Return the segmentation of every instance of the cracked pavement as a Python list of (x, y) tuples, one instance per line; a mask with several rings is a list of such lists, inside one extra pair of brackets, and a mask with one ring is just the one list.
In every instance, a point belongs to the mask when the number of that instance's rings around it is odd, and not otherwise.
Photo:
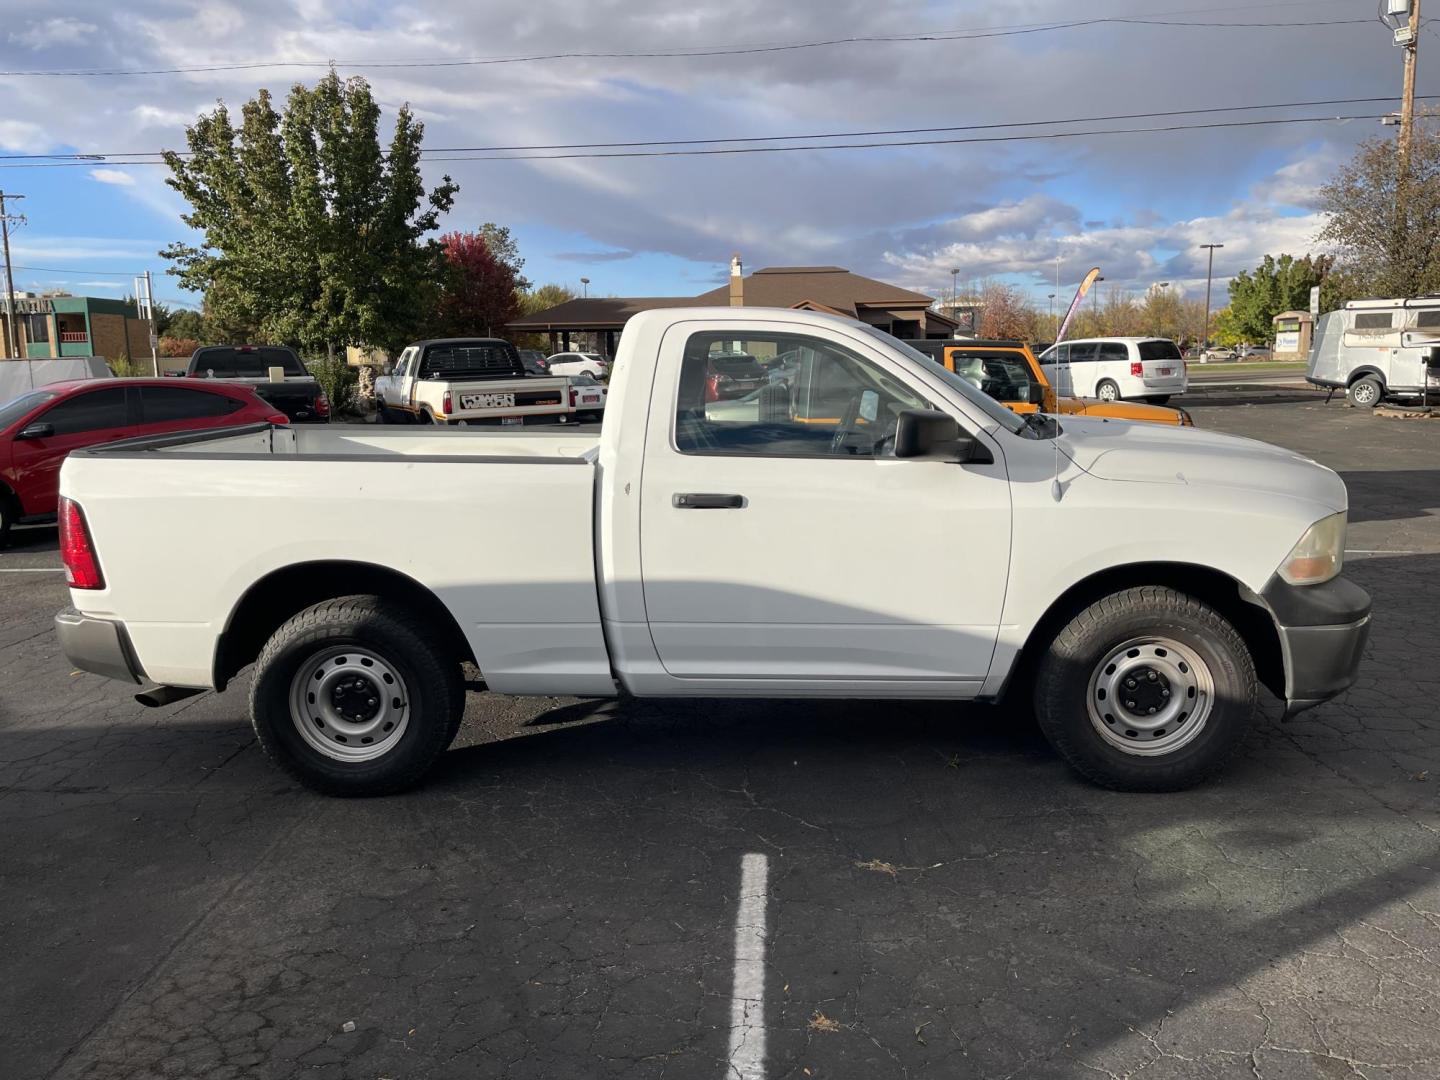
[[(1204, 1078), (1432, 1080), (1440, 1071), (1440, 670), (1434, 658), (1440, 589), (1440, 425), (1383, 421), (1299, 391), (1187, 400), (1200, 425), (1293, 446), (1344, 473), (1353, 505), (1349, 574), (1375, 597), (1374, 631), (1358, 687), (1283, 726), (1270, 713), (1220, 780), (1190, 793), (1141, 797), (1098, 791), (1071, 776), (1025, 718), (979, 707), (828, 702), (584, 702), (471, 695), (462, 737), (425, 789), (388, 800), (332, 801), (301, 791), (263, 761), (245, 721), (245, 683), (156, 711), (135, 705), (125, 687), (68, 669), (49, 627), (67, 599), (59, 573), (0, 574), (0, 956), (0, 1074), (7, 1078), (154, 1078), (725, 1077), (739, 862), (750, 851), (768, 854), (767, 1077)], [(58, 567), (53, 528), (20, 529), (0, 569)]]

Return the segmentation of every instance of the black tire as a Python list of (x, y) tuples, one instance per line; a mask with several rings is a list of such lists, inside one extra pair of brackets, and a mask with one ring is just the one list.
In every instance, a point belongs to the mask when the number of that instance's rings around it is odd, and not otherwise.
[(383, 401), (377, 401), (377, 422), (386, 425), (394, 423), (390, 412)]
[(1384, 386), (1378, 378), (1367, 375), (1351, 384), (1347, 391), (1347, 399), (1354, 408), (1372, 409), (1382, 402), (1384, 395)]
[[(318, 603), (291, 618), (268, 640), (257, 662), (250, 697), (251, 718), (258, 741), (272, 760), (303, 785), (320, 793), (344, 796), (386, 795), (417, 785), (456, 736), (462, 718), (465, 698), (460, 659), (436, 648), (433, 636), (426, 633), (426, 621), (406, 607), (373, 596), (348, 596)], [(348, 647), (364, 650), (392, 668), (406, 690), (405, 721), (393, 745), (380, 756), (366, 761), (340, 761), (316, 749), (297, 726), (313, 718), (292, 719), (292, 692), (296, 678), (329, 650), (343, 652)]]
[[(1118, 386), (1113, 380), (1107, 379), (1103, 379), (1096, 385), (1096, 396), (1103, 401), (1117, 402), (1121, 400), (1120, 392)], [(1107, 396), (1107, 390), (1108, 388), (1109, 396)]]
[[(1257, 716), (1257, 681), (1249, 649), (1234, 627), (1214, 609), (1190, 596), (1165, 587), (1144, 585), (1102, 598), (1075, 615), (1056, 635), (1039, 661), (1034, 696), (1037, 719), (1049, 743), (1076, 772), (1097, 785), (1121, 791), (1152, 792), (1184, 790), (1209, 778), (1229, 760), (1251, 729)], [(1141, 684), (1139, 693), (1172, 697), (1163, 673), (1158, 682), (1145, 683), (1147, 664), (1173, 664), (1210, 685), (1210, 692), (1188, 700), (1210, 703), (1208, 711), (1183, 712), (1185, 697), (1174, 698), (1178, 712), (1163, 720), (1172, 703), (1164, 701), (1157, 721), (1171, 726), (1145, 731), (1149, 718), (1127, 715), (1118, 699), (1122, 688), (1108, 707), (1097, 683), (1114, 675), (1117, 650), (1122, 664), (1131, 664)], [(1166, 738), (1183, 739), (1170, 752), (1145, 744), (1146, 737)], [(1150, 659), (1150, 651), (1163, 658), (1168, 654), (1153, 638), (1173, 649), (1166, 660)], [(1189, 669), (1179, 657), (1185, 654), (1202, 662)]]
[(432, 413), (427, 409), (421, 408), (416, 415), (415, 422), (421, 425), (434, 425), (436, 422)]
[(10, 531), (19, 514), (19, 509), (17, 503), (9, 492), (0, 487), (0, 550), (8, 546)]
[(1148, 403), (1159, 406), (1167, 404), (1171, 398), (1171, 395), (1152, 395), (1147, 398)]

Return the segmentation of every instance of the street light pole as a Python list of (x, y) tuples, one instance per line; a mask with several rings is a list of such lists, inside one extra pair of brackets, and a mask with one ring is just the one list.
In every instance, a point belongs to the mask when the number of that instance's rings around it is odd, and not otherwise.
[(958, 302), (958, 273), (960, 272), (958, 268), (952, 268), (950, 272), (952, 277), (951, 318), (957, 318), (956, 309)]
[(1214, 250), (1223, 249), (1225, 245), (1221, 244), (1200, 245), (1201, 249), (1207, 249), (1209, 254), (1204, 320), (1204, 326), (1200, 343), (1201, 350), (1208, 348), (1208, 332), (1211, 304), (1211, 291), (1213, 275)]
[(1057, 294), (1052, 292), (1048, 297), (1050, 306), (1050, 318), (1053, 323), (1055, 317), (1055, 302)]
[(581, 277), (580, 281), (582, 284), (582, 297), (588, 297), (588, 285), (591, 280), (587, 277)]

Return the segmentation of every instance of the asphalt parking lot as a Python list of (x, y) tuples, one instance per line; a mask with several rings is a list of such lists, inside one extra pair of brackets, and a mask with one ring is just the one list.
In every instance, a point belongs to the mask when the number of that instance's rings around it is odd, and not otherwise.
[(385, 800), (339, 801), (306, 794), (265, 763), (247, 727), (245, 683), (156, 711), (139, 707), (121, 685), (69, 670), (49, 626), (66, 602), (52, 528), (20, 529), (0, 568), (0, 1077), (122, 1078), (781, 1077), (1349, 1078), (1431, 1080), (1440, 1070), (1440, 423), (1383, 421), (1304, 390), (1211, 388), (1183, 400), (1200, 425), (1291, 446), (1341, 471), (1352, 492), (1349, 574), (1375, 597), (1374, 629), (1360, 684), (1343, 697), (1282, 726), (1271, 715), (1218, 783), (1179, 795), (1116, 795), (1078, 782), (1023, 717), (977, 707), (792, 702), (604, 703), (471, 697), (462, 738), (424, 790)]

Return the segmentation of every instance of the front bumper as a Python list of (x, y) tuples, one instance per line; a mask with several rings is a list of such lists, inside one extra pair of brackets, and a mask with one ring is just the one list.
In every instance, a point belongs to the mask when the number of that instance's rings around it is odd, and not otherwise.
[(1371, 624), (1371, 600), (1367, 592), (1340, 576), (1318, 586), (1292, 586), (1276, 576), (1260, 594), (1275, 619), (1284, 661), (1286, 718), (1331, 699), (1355, 684)]
[(120, 622), (86, 616), (72, 608), (61, 611), (55, 618), (55, 627), (63, 652), (76, 668), (114, 679), (139, 685), (144, 682), (143, 671), (135, 657), (128, 635)]

